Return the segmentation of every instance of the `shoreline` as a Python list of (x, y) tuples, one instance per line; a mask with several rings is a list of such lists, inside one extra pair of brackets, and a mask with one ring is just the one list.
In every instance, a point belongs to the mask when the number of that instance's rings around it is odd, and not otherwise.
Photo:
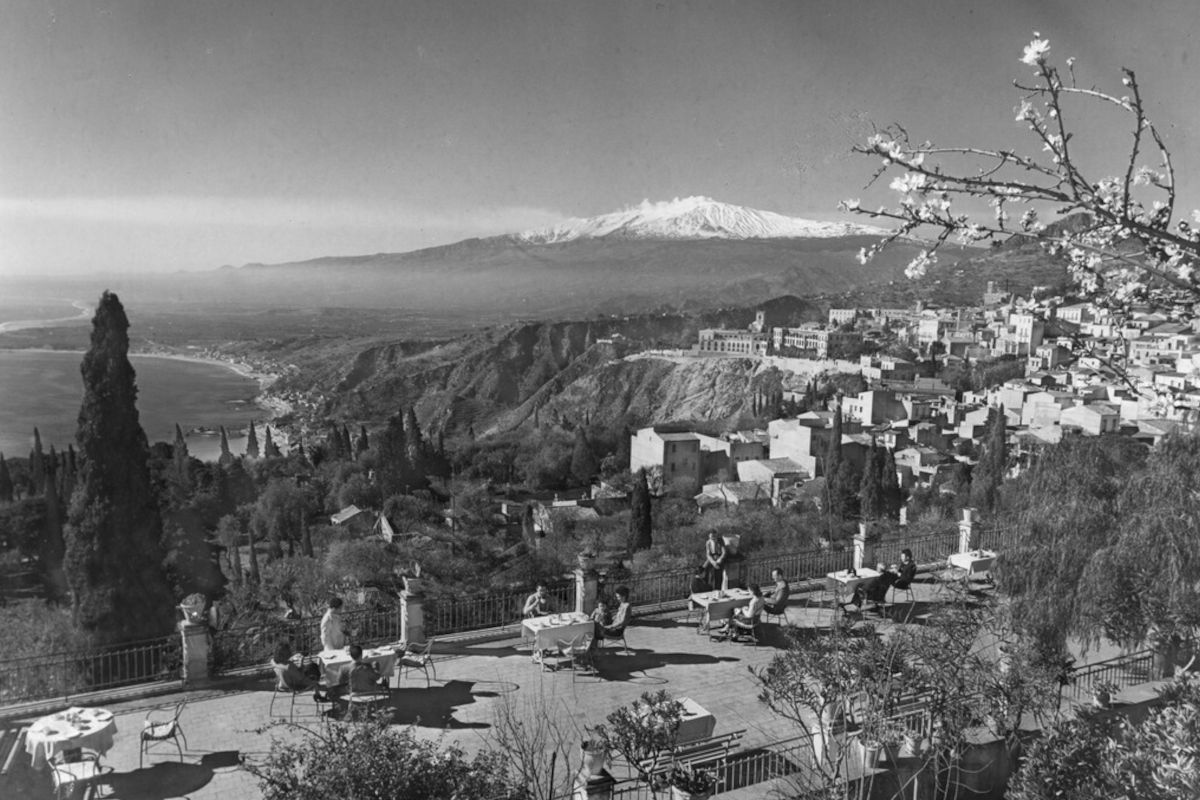
[[(267, 412), (267, 421), (271, 421), (294, 410), (292, 405), (284, 399), (270, 394), (268, 390), (280, 377), (277, 373), (260, 371), (244, 362), (181, 353), (163, 352), (130, 352), (129, 358), (159, 358), (221, 367), (257, 383), (258, 392), (254, 398), (254, 403)], [(0, 351), (15, 352), (75, 354), (82, 355), (87, 351), (82, 350), (49, 348), (45, 347), (0, 347)]]

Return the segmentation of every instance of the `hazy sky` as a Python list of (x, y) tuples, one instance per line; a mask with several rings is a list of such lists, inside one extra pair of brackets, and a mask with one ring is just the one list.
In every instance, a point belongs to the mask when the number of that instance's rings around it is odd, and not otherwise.
[(1167, 134), (1193, 205), (1199, 204), (1200, 64), (1193, 58), (1200, 19), (1194, 0), (1171, 2), (1004, 0), (793, 0), (789, 2), (458, 2), (454, 0), (359, 2), (167, 0), (87, 2), (0, 0), (0, 274), (198, 269), (226, 264), (401, 250), (541, 225), (565, 216), (602, 213), (638, 202), (695, 194), (799, 216), (834, 218), (837, 199), (860, 195), (874, 163), (847, 153), (877, 123), (902, 122), (917, 139), (1004, 146), (1023, 139), (1011, 112), (1019, 97), (1010, 82), (1031, 72), (1017, 60), (1035, 29), (1051, 40), (1053, 56), (1075, 55), (1082, 82), (1118, 88), (1121, 64), (1137, 70), (1156, 120)]

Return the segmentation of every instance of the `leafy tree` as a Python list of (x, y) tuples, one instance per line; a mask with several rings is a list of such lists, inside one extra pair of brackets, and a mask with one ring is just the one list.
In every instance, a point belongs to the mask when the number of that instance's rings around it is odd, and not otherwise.
[(8, 465), (2, 453), (0, 453), (0, 502), (11, 503), (14, 499), (14, 485)]
[(257, 459), (260, 455), (259, 445), (254, 421), (250, 420), (246, 444), (245, 455), (250, 458)]
[(241, 525), (236, 515), (228, 514), (220, 518), (216, 532), (216, 539), (225, 550), (227, 567), (233, 583), (240, 586), (243, 579), (240, 546), (242, 531)]
[(631, 507), (629, 538), (629, 549), (631, 553), (649, 549), (652, 545), (652, 513), (650, 493), (645, 468), (639, 470), (635, 477), (630, 501)]
[(588, 485), (598, 472), (598, 463), (594, 452), (586, 434), (582, 427), (576, 429), (574, 446), (571, 461), (571, 473), (577, 483), (581, 485)]
[(270, 542), (270, 552), (273, 559), (283, 556), (283, 542), (288, 542), (289, 551), (293, 550), (300, 533), (300, 521), (305, 513), (306, 497), (293, 481), (285, 478), (272, 478), (259, 497), (254, 508), (251, 525), (260, 538), (267, 538)]
[(78, 484), (72, 500), (66, 532), (65, 570), (72, 592), (74, 617), (84, 630), (93, 631), (102, 642), (119, 642), (147, 638), (170, 631), (174, 618), (174, 605), (163, 568), (162, 522), (150, 479), (147, 440), (137, 418), (135, 373), (128, 359), (128, 320), (117, 296), (106, 291), (101, 297), (93, 322), (91, 343), (81, 365), (84, 393), (77, 434), (81, 462)]
[(508, 775), (512, 764), (503, 753), (483, 751), (470, 758), (459, 747), (439, 741), (417, 738), (409, 728), (394, 728), (383, 715), (369, 721), (332, 724), (303, 728), (299, 741), (273, 740), (270, 751), (261, 763), (246, 766), (258, 779), (264, 800), (327, 800), (332, 797), (353, 798), (426, 798), (430, 800), (455, 800), (459, 798), (487, 798), (491, 800), (528, 800), (528, 791)]

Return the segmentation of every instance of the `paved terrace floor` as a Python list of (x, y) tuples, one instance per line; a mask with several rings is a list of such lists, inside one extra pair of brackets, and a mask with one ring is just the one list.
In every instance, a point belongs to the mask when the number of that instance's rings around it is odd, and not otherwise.
[[(776, 625), (765, 625), (764, 642), (758, 646), (713, 641), (697, 634), (696, 622), (675, 614), (642, 619), (628, 631), (629, 655), (609, 646), (597, 658), (601, 677), (573, 676), (570, 671), (548, 672), (533, 663), (514, 626), (507, 638), (488, 641), (439, 641), (435, 647), (436, 678), (427, 689), (420, 671), (392, 681), (391, 703), (395, 725), (411, 725), (418, 735), (453, 742), (472, 752), (490, 745), (498, 715), (506, 705), (528, 719), (546, 714), (566, 740), (579, 741), (585, 726), (600, 723), (611, 710), (637, 699), (644, 692), (664, 689), (676, 697), (692, 697), (716, 717), (716, 735), (744, 729), (743, 748), (765, 745), (797, 736), (795, 726), (772, 713), (756, 699), (755, 685), (747, 668), (765, 665), (785, 640)], [(241, 768), (241, 761), (261, 758), (269, 749), (271, 738), (295, 738), (303, 733), (283, 726), (261, 731), (270, 721), (273, 675), (220, 679), (210, 687), (184, 692), (189, 701), (181, 722), (188, 741), (181, 761), (171, 745), (159, 745), (140, 767), (138, 734), (148, 709), (178, 703), (180, 694), (107, 705), (117, 715), (115, 744), (102, 761), (113, 769), (101, 793), (122, 800), (164, 800), (178, 797), (241, 800), (260, 797), (255, 778)], [(52, 798), (48, 774), (32, 770), (23, 749), (11, 774), (0, 780), (0, 798)], [(788, 613), (791, 624), (828, 625), (830, 611), (792, 607)], [(916, 584), (916, 615), (936, 601), (936, 585)], [(311, 695), (297, 700), (297, 709), (309, 714), (307, 722), (315, 725)], [(275, 708), (286, 712), (287, 697), (281, 697)], [(572, 760), (568, 769), (577, 771), (580, 765)]]

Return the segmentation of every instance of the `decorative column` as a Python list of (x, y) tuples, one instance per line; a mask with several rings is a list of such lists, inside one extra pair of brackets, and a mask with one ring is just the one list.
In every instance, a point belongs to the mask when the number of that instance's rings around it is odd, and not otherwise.
[(209, 677), (209, 644), (208, 629), (205, 624), (185, 619), (177, 625), (182, 641), (182, 679), (186, 686), (206, 682)]
[(973, 549), (974, 539), (973, 522), (974, 524), (974, 508), (963, 508), (963, 517), (959, 524), (959, 547), (958, 552), (965, 553)]
[(599, 593), (599, 573), (594, 569), (577, 568), (574, 572), (575, 582), (575, 611), (589, 615), (596, 609)]
[(405, 589), (401, 594), (401, 623), (402, 641), (405, 645), (422, 644), (426, 641), (423, 600), (423, 594)]

